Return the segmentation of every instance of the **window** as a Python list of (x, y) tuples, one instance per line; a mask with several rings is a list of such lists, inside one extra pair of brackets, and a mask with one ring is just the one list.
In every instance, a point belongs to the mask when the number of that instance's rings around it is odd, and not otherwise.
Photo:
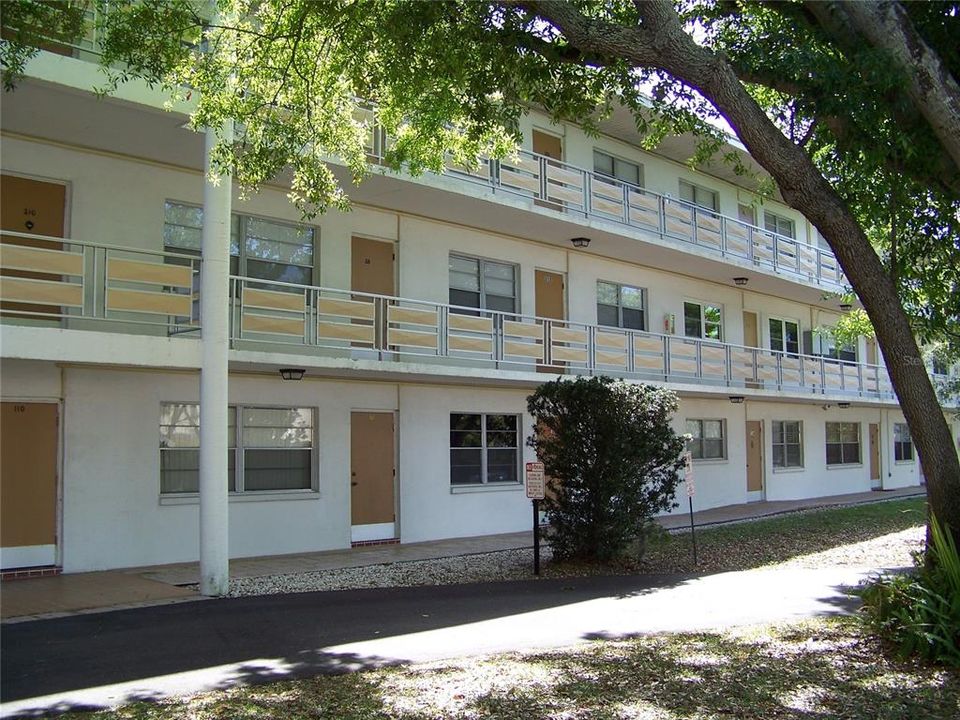
[(643, 186), (643, 166), (638, 164), (621, 159), (595, 149), (593, 153), (594, 163), (594, 171), (599, 174), (618, 179), (637, 186)]
[(695, 302), (684, 301), (684, 334), (688, 337), (701, 338), (722, 341), (722, 311), (720, 306)]
[(746, 223), (752, 226), (756, 226), (756, 212), (754, 207), (748, 204), (738, 203), (738, 219), (742, 222)]
[(487, 260), (456, 255), (449, 255), (449, 302), (453, 305), (515, 313), (517, 309), (517, 269), (515, 265)]
[(680, 180), (680, 199), (706, 209), (715, 211), (719, 211), (719, 206), (718, 193), (682, 180)]
[(687, 419), (687, 431), (692, 437), (689, 443), (689, 448), (693, 459), (724, 459), (726, 455), (726, 450), (723, 420), (693, 419)]
[(520, 419), (517, 415), (450, 413), (450, 481), (453, 486), (516, 483), (520, 482)]
[(773, 435), (772, 442), (773, 466), (777, 468), (803, 468), (802, 422), (798, 421), (773, 421), (772, 425)]
[[(306, 285), (313, 284), (314, 230), (309, 227), (272, 221), (233, 213), (231, 217), (230, 274), (246, 277)], [(200, 255), (202, 238), (202, 208), (167, 201), (164, 208), (164, 249), (189, 254)]]
[(597, 320), (600, 325), (640, 330), (646, 330), (645, 308), (646, 304), (646, 291), (641, 288), (601, 281), (597, 281)]
[(860, 446), (860, 423), (826, 422), (826, 465), (857, 464), (861, 463)]
[(821, 354), (825, 357), (847, 362), (857, 362), (857, 349), (855, 344), (851, 343), (843, 345), (839, 345), (833, 336), (828, 333), (821, 334)]
[(799, 324), (793, 321), (769, 318), (770, 349), (779, 352), (788, 353), (794, 355), (799, 354), (800, 343)]
[(931, 372), (935, 375), (949, 375), (949, 366), (944, 360), (934, 354), (931, 358)]
[(765, 230), (791, 238), (795, 238), (795, 225), (793, 220), (765, 210), (764, 215), (764, 224)]
[(903, 423), (894, 423), (894, 451), (895, 461), (912, 461), (914, 458), (912, 440), (908, 424)]
[[(310, 408), (273, 408), (240, 406), (229, 408), (228, 490), (235, 493), (264, 491), (309, 490), (314, 489), (314, 411)], [(160, 429), (161, 479), (161, 494), (199, 492), (199, 405), (194, 403), (163, 403), (161, 407)]]

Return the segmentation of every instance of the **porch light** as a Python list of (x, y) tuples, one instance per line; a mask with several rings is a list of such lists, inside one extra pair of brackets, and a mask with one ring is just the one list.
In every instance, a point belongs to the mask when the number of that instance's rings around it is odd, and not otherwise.
[(745, 277), (734, 277), (733, 280), (736, 286), (745, 286), (748, 284), (749, 278)]
[(839, 306), (840, 310), (843, 312), (849, 312), (852, 308), (852, 304), (849, 302), (841, 302)]
[(305, 369), (299, 368), (280, 368), (279, 372), (283, 380), (300, 380), (304, 377)]
[(570, 240), (574, 247), (579, 248), (584, 248), (589, 246), (591, 239), (586, 237), (575, 237)]
[(744, 396), (729, 396), (729, 399), (731, 403), (736, 404), (742, 404), (745, 400)]
[(839, 402), (838, 401), (837, 406), (842, 409), (845, 409), (850, 407), (850, 402)]

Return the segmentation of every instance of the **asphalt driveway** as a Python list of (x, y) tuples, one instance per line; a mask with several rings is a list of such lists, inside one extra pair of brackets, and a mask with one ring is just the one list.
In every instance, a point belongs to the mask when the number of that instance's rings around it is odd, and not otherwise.
[(383, 665), (503, 651), (565, 646), (593, 639), (663, 631), (698, 630), (848, 612), (857, 604), (844, 592), (870, 571), (846, 568), (811, 570), (781, 568), (702, 576), (640, 576), (537, 580), (450, 586), (341, 591), (212, 600), (26, 622), (5, 626), (0, 641), (3, 663), (0, 679), (1, 716), (8, 717), (58, 709), (111, 706), (134, 700), (185, 694), (242, 683), (351, 671)]

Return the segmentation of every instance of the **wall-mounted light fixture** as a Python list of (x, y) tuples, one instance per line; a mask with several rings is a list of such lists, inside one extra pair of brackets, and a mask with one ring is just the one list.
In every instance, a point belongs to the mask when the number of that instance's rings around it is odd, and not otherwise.
[(729, 399), (731, 403), (736, 404), (740, 404), (744, 403), (745, 398), (743, 397), (745, 396), (729, 396)]
[(299, 368), (280, 368), (279, 372), (283, 380), (301, 380), (305, 374), (305, 369)]
[(852, 304), (849, 302), (841, 302), (839, 306), (840, 310), (844, 312), (849, 312), (852, 308)]
[(570, 240), (574, 247), (579, 248), (585, 248), (589, 246), (591, 239), (586, 237), (575, 237)]
[(742, 277), (734, 277), (733, 280), (736, 286), (745, 286), (749, 283), (749, 278), (740, 276)]
[(839, 402), (838, 401), (837, 406), (842, 409), (845, 409), (850, 407), (850, 402)]

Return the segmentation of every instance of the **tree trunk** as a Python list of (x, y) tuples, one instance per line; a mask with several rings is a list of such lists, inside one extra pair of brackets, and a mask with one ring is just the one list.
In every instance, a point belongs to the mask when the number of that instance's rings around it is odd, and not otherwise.
[(724, 115), (752, 156), (775, 179), (786, 202), (809, 218), (826, 238), (872, 322), (894, 388), (916, 444), (926, 480), (931, 511), (948, 526), (960, 547), (960, 459), (955, 452), (950, 432), (895, 287), (858, 222), (803, 149), (791, 143), (769, 119), (740, 82), (729, 63), (694, 42), (685, 31), (670, 1), (637, 2), (642, 24), (631, 28), (584, 17), (567, 2), (531, 2), (527, 4), (562, 32), (570, 43), (582, 51), (610, 58), (624, 58), (638, 66), (661, 69), (698, 90)]

